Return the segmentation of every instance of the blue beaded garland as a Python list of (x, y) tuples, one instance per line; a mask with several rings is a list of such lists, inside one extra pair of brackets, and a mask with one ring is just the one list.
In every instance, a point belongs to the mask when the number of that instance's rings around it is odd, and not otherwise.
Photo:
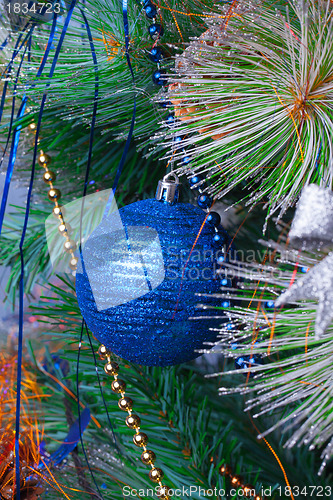
[[(215, 252), (212, 246), (213, 228), (211, 224), (203, 224), (206, 215), (202, 210), (189, 204), (178, 203), (171, 205), (155, 200), (149, 199), (134, 203), (118, 210), (124, 227), (148, 227), (157, 231), (164, 263), (165, 277), (159, 285), (144, 295), (122, 304), (99, 311), (89, 281), (87, 273), (91, 268), (96, 271), (100, 292), (104, 298), (113, 275), (112, 266), (108, 263), (112, 260), (114, 245), (110, 231), (114, 224), (115, 213), (105, 219), (90, 236), (83, 250), (85, 271), (78, 267), (76, 278), (76, 289), (78, 302), (83, 316), (95, 337), (114, 353), (126, 359), (140, 364), (164, 366), (186, 362), (200, 355), (196, 351), (202, 348), (205, 342), (214, 342), (221, 319), (215, 319), (216, 312), (215, 308), (221, 305), (219, 299), (212, 296), (220, 291), (220, 283), (215, 274), (214, 260), (210, 256)], [(134, 286), (128, 266), (123, 266), (123, 276), (119, 277), (119, 282), (126, 292), (131, 291)], [(204, 305), (210, 306), (205, 310), (206, 321), (199, 319), (203, 312), (197, 308), (198, 301)], [(200, 231), (199, 237), (192, 253), (190, 253)], [(153, 249), (150, 259), (154, 261)], [(187, 270), (184, 275), (185, 261)], [(202, 294), (198, 300), (198, 293)]]
[(145, 7), (144, 6), (146, 16), (150, 19), (152, 19), (157, 16), (157, 11), (156, 7), (152, 4), (151, 3), (147, 3)]
[(220, 215), (216, 212), (210, 212), (207, 217), (207, 222), (208, 222), (212, 224), (216, 227), (220, 225), (221, 221), (221, 219)]
[(194, 186), (203, 180), (203, 178), (199, 175), (195, 175), (189, 179), (190, 185)]
[(232, 285), (232, 281), (230, 279), (224, 278), (222, 279), (221, 280), (221, 285), (224, 286), (229, 287), (229, 289)]
[[(247, 369), (254, 365), (262, 364), (262, 361), (260, 357), (256, 355), (248, 356), (250, 355), (239, 356), (235, 361), (235, 365), (236, 369)], [(252, 378), (254, 375), (254, 373), (250, 371), (250, 377)], [(245, 376), (249, 375), (247, 374), (249, 373), (244, 373)]]
[(159, 107), (164, 108), (164, 109), (172, 105), (172, 103), (168, 100), (164, 98), (159, 101), (158, 102)]
[(162, 36), (163, 36), (164, 32), (162, 25), (158, 24), (159, 23), (155, 23), (151, 25), (150, 25), (148, 29), (148, 32), (152, 39), (155, 40)]
[[(105, 332), (107, 333), (107, 326), (102, 332), (98, 331), (96, 332), (89, 323), (89, 319), (85, 318), (88, 324), (96, 336), (100, 341), (114, 352), (132, 361), (138, 362), (142, 364), (151, 365), (158, 365), (163, 366), (171, 364), (175, 364), (189, 360), (198, 356), (191, 347), (190, 352), (186, 352), (186, 341), (192, 342), (194, 340), (191, 335), (186, 336), (184, 343), (180, 342), (181, 350), (174, 351), (174, 345), (168, 349), (167, 345), (163, 351), (164, 356), (158, 355), (147, 344), (147, 338), (141, 335), (141, 339), (144, 345), (143, 348), (143, 355), (137, 340), (140, 339), (140, 335), (134, 337), (131, 343), (123, 346), (119, 342), (116, 335), (110, 338), (105, 339)], [(159, 24), (155, 23), (149, 26), (148, 31), (152, 39), (156, 40), (164, 34), (163, 27)], [(149, 53), (149, 57), (153, 62), (158, 63), (163, 59), (164, 55), (163, 51), (158, 47), (153, 47)], [(202, 193), (197, 200), (198, 206), (207, 210), (212, 205), (213, 201), (210, 197)], [(157, 85), (165, 85), (168, 81), (158, 68), (153, 74), (152, 77), (153, 82)], [(156, 7), (147, 0), (144, 8), (147, 17), (153, 19), (157, 13)], [(211, 212), (205, 220), (216, 227), (220, 224), (220, 216), (215, 212)], [(213, 244), (223, 244), (225, 240), (225, 236), (220, 233), (216, 233), (213, 237)], [(203, 180), (201, 177), (197, 175), (191, 178), (190, 181), (191, 185), (194, 186)], [(169, 114), (166, 120), (168, 125), (174, 124), (175, 120), (173, 115)], [(80, 273), (77, 273), (77, 290), (84, 290), (84, 288), (80, 288), (81, 282)], [(191, 160), (190, 156), (185, 156), (182, 160), (183, 165), (187, 165)], [(101, 315), (101, 323), (112, 318), (112, 311), (110, 316)], [(181, 143), (183, 137), (175, 137), (174, 142), (176, 145)], [(231, 303), (228, 301), (224, 301), (221, 307), (230, 307)], [(82, 302), (82, 306), (81, 308), (78, 292), (78, 298), (81, 311), (84, 317), (84, 301)], [(128, 303), (120, 305), (120, 309), (126, 311), (126, 307)], [(163, 341), (168, 342), (170, 338), (163, 334)], [(200, 344), (197, 348), (202, 346), (201, 344), (202, 340), (200, 335), (197, 335), (198, 338), (194, 341), (200, 340)], [(168, 104), (163, 101), (160, 105), (165, 108)], [(81, 275), (84, 279), (88, 277), (84, 271)], [(217, 285), (218, 281), (214, 275), (214, 284)], [(113, 322), (113, 331), (115, 328), (118, 322)], [(181, 340), (181, 335), (178, 334), (174, 337)], [(188, 270), (190, 267), (189, 262), (185, 262)], [(141, 299), (136, 299), (129, 302), (135, 302)], [(127, 312), (123, 315), (127, 318), (128, 314)], [(171, 354), (171, 360), (166, 358)], [(127, 351), (125, 354), (123, 347), (125, 347)], [(87, 283), (85, 283), (85, 287), (87, 290)], [(192, 321), (192, 326), (194, 325), (195, 321)], [(139, 311), (136, 308), (134, 313)], [(131, 322), (128, 327), (132, 327)], [(181, 328), (181, 332), (183, 332), (184, 328)], [(161, 329), (157, 332), (161, 334)], [(202, 232), (202, 226), (199, 231)], [(91, 292), (91, 295), (94, 302), (94, 299)], [(151, 291), (150, 295), (155, 292)], [(227, 327), (232, 326), (230, 323)], [(204, 341), (210, 340), (205, 338)], [(182, 273), (182, 281), (184, 277)], [(195, 293), (199, 293), (197, 289)], [(150, 315), (148, 319), (152, 319)], [(174, 326), (175, 322), (170, 326)], [(178, 204), (179, 208), (182, 205)], [(114, 316), (117, 316), (116, 311)], [(174, 334), (170, 336), (173, 338)], [(166, 203), (164, 206), (168, 206)], [(199, 333), (197, 329), (196, 333)]]
[(148, 55), (151, 61), (157, 63), (161, 61), (164, 57), (164, 53), (162, 49), (158, 47), (154, 47), (149, 51)]
[(221, 265), (222, 265), (227, 262), (229, 262), (229, 258), (228, 255), (220, 255), (219, 257), (218, 255), (217, 262)]
[(204, 209), (209, 208), (210, 208), (213, 202), (212, 198), (205, 194), (202, 194), (198, 197), (197, 202), (199, 206), (200, 207)]
[(166, 118), (166, 124), (170, 125), (174, 125), (176, 120), (173, 114), (170, 113)]
[(222, 246), (226, 242), (226, 238), (224, 234), (219, 232), (218, 232), (214, 234), (213, 239), (214, 244), (218, 246)]
[(167, 79), (165, 74), (162, 74), (160, 70), (156, 70), (153, 74), (152, 77), (153, 83), (161, 86), (166, 84), (167, 83)]
[(174, 143), (176, 148), (179, 147), (182, 141), (183, 140), (181, 136), (176, 136), (173, 140)]

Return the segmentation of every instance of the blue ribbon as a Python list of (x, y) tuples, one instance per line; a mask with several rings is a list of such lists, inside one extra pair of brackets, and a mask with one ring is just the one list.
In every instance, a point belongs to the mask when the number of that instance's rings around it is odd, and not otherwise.
[[(13, 136), (12, 143), (4, 187), (1, 203), (0, 212), (0, 236), (1, 234), (6, 207), (9, 192), (10, 184), (13, 172), (19, 140), (20, 134), (21, 126), (17, 126), (14, 131)], [(18, 80), (21, 70), (25, 55), (28, 48), (28, 44), (24, 50), (16, 76), (13, 92), (12, 108), (9, 129), (7, 136), (7, 140), (4, 149), (2, 157), (0, 161), (0, 168), (1, 168), (7, 149), (11, 135), (15, 109), (16, 92)], [(20, 108), (17, 115), (17, 120), (23, 117), (27, 101), (26, 97), (24, 94)]]
[[(13, 135), (10, 156), (6, 174), (5, 183), (1, 202), (0, 213), (0, 235), (1, 235), (3, 223), (12, 175), (16, 158), (19, 141), (21, 126), (15, 128)], [(26, 48), (22, 57), (19, 68), (17, 72), (14, 88), (14, 95), (12, 105), (12, 111), (6, 145), (0, 163), (0, 168), (1, 168), (8, 146), (12, 128), (15, 105), (15, 95), (19, 76), (26, 51), (29, 46), (29, 62), (30, 60), (30, 51), (31, 37), (33, 30), (33, 26), (29, 34), (30, 38), (29, 39), (30, 44)], [(43, 58), (37, 73), (37, 77), (40, 77), (43, 70), (49, 54), (54, 36), (56, 27), (57, 17), (55, 13), (51, 30), (46, 49), (44, 53)], [(17, 115), (17, 120), (23, 117), (27, 101), (27, 97), (24, 95), (20, 109)], [(4, 102), (5, 94), (5, 90), (4, 89), (2, 98)], [(16, 56), (13, 53), (12, 62)], [(1, 114), (3, 109), (1, 108)]]
[(46, 63), (50, 50), (51, 50), (54, 37), (56, 30), (57, 18), (57, 14), (55, 13), (54, 15), (51, 29), (46, 48), (40, 66), (36, 75), (38, 79), (41, 75)]
[[(20, 47), (19, 46), (23, 33), (21, 33), (18, 38), (16, 42), (12, 56), (10, 61), (1, 76), (1, 80), (3, 78), (6, 73), (10, 74), (13, 62), (20, 50), (26, 41), (27, 37), (25, 38)], [(3, 87), (0, 105), (0, 121), (1, 123), (5, 100), (7, 91), (8, 83), (8, 77), (5, 82)]]
[(87, 19), (82, 9), (80, 9), (82, 15), (84, 20), (88, 37), (94, 65), (95, 79), (94, 101), (90, 131), (90, 136), (88, 156), (83, 193), (83, 197), (87, 196), (86, 195), (92, 155), (93, 145), (94, 132), (96, 120), (98, 100), (99, 94), (99, 86), (98, 65), (97, 60), (96, 53), (91, 32), (89, 24)]
[(43, 469), (47, 465), (57, 465), (61, 463), (75, 448), (80, 440), (83, 433), (87, 427), (91, 419), (90, 412), (89, 408), (86, 407), (83, 411), (80, 416), (72, 425), (66, 437), (63, 442), (57, 450), (47, 458), (40, 462), (38, 466), (39, 470)]
[[(111, 193), (109, 198), (103, 215), (103, 219), (106, 218), (110, 210), (115, 191), (116, 191), (118, 184), (129, 149), (131, 140), (133, 135), (134, 128), (136, 115), (136, 99), (135, 88), (134, 91), (134, 95), (133, 110), (130, 128), (128, 134), (123, 153), (118, 166)], [(132, 77), (133, 87), (135, 86), (135, 79), (133, 69), (131, 63), (129, 52), (129, 34), (128, 11), (128, 0), (122, 0), (123, 17), (123, 21), (125, 40), (125, 53), (128, 66)]]
[[(0, 213), (0, 236), (1, 234), (6, 207), (9, 191), (12, 176), (14, 168), (19, 141), (21, 128), (21, 124), (14, 129), (11, 148), (10, 153), (6, 175), (3, 193), (1, 202)], [(20, 107), (17, 115), (17, 119), (23, 118), (24, 113), (27, 102), (27, 98), (28, 97), (24, 96)]]
[[(23, 331), (24, 282), (24, 262), (23, 247), (29, 218), (32, 190), (33, 186), (38, 145), (38, 139), (41, 125), (42, 117), (47, 95), (46, 91), (42, 98), (38, 120), (36, 132), (33, 160), (30, 180), (27, 197), (25, 217), (19, 248), (20, 248), (21, 272), (20, 276), (19, 297), (19, 324), (18, 347), (18, 359), (17, 382), (16, 413), (15, 455), (16, 479), (16, 500), (20, 500), (20, 464), (19, 449), (20, 427), (21, 384), (22, 370)], [(76, 4), (76, 0), (72, 0), (62, 31), (54, 57), (48, 77), (51, 79), (60, 53), (61, 48), (74, 8)]]
[[(21, 127), (17, 127), (14, 131), (9, 161), (6, 174), (4, 189), (1, 202), (0, 213), (0, 235), (1, 235), (3, 223), (8, 197), (11, 180), (14, 168), (19, 141)], [(52, 44), (56, 29), (57, 15), (55, 14), (52, 25), (46, 49), (36, 76), (40, 77), (45, 66)], [(12, 105), (12, 111), (9, 130), (3, 155), (0, 162), (0, 169), (5, 156), (9, 142), (13, 121), (15, 102), (15, 94), (18, 80), (27, 47), (26, 47), (17, 73), (14, 88), (14, 95)], [(22, 100), (23, 105), (24, 104), (22, 113), (22, 104), (17, 116), (17, 120), (23, 117), (25, 106), (26, 108), (27, 99), (25, 95)], [(6, 93), (4, 87), (2, 99), (4, 103)], [(33, 31), (33, 26), (28, 35), (30, 36), (29, 41), (31, 44), (31, 35)], [(3, 107), (0, 107), (0, 121)], [(16, 45), (17, 53), (19, 52), (18, 45), (19, 41)], [(30, 62), (30, 44), (29, 47), (29, 55), (28, 59)], [(16, 56), (14, 56), (15, 50), (12, 56), (12, 62)], [(27, 36), (25, 40), (22, 44), (23, 45), (27, 39)]]
[(3, 43), (2, 43), (0, 47), (0, 51), (4, 49), (11, 37), (11, 34), (9, 34), (5, 39)]

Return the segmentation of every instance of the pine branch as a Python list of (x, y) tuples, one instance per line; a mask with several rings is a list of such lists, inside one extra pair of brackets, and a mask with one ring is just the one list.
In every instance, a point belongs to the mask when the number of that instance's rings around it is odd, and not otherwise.
[[(205, 380), (201, 369), (188, 366), (173, 367), (165, 369), (140, 367), (122, 362), (121, 374), (128, 384), (128, 394), (135, 401), (135, 411), (142, 415), (143, 425), (142, 430), (147, 432), (150, 442), (171, 485), (178, 487), (190, 484), (201, 484), (208, 488), (214, 484), (225, 485), (223, 479), (218, 476), (216, 468), (211, 472), (212, 457), (216, 466), (223, 461), (231, 461), (239, 473), (245, 473), (248, 482), (257, 481), (258, 488), (262, 481), (269, 485), (284, 484), (281, 472), (264, 444), (257, 441), (255, 432), (251, 429), (248, 417), (242, 411), (242, 400), (233, 398), (216, 398), (217, 381)], [(73, 298), (73, 288), (66, 289), (52, 287), (55, 300), (33, 308), (34, 314), (39, 314), (56, 324), (61, 321), (63, 333), (49, 332), (55, 340), (65, 342), (63, 351), (57, 350), (74, 368), (77, 357), (77, 341), (79, 337), (80, 317), (77, 305)], [(148, 485), (145, 468), (138, 463), (138, 453), (132, 442), (132, 432), (123, 424), (123, 417), (116, 404), (116, 397), (106, 388), (104, 394), (121, 451), (121, 467), (129, 467), (127, 480), (132, 487)], [(109, 427), (105, 409), (101, 406), (99, 390), (96, 384), (96, 373), (89, 347), (85, 340), (80, 357), (80, 393), (84, 404), (88, 404), (96, 418), (102, 423), (102, 428)], [(288, 475), (293, 484), (309, 484), (318, 482), (312, 471), (314, 457), (306, 455), (305, 450), (300, 450), (291, 460), (278, 442), (269, 440), (288, 467)], [(95, 438), (105, 442), (105, 434), (91, 428), (85, 439), (90, 450)], [(114, 470), (117, 466), (113, 463), (112, 472), (118, 478), (124, 474)], [(135, 464), (138, 475), (135, 479), (130, 471)], [(75, 373), (69, 376), (74, 391)], [(118, 498), (118, 490), (114, 489), (112, 498)]]
[[(298, 273), (303, 273), (316, 264), (324, 257), (323, 253), (300, 252), (292, 249), (286, 244), (286, 238), (282, 233), (279, 243), (273, 241), (263, 242), (266, 248), (266, 255), (262, 264), (254, 262), (250, 264), (243, 262), (226, 264), (226, 269), (220, 271), (229, 276), (234, 276), (239, 288), (227, 288), (221, 296), (221, 300), (227, 296), (234, 301), (235, 306), (228, 311), (231, 328), (222, 328), (218, 348), (226, 357), (259, 360), (250, 369), (253, 377), (236, 388), (231, 388), (226, 385), (220, 389), (221, 394), (237, 391), (250, 396), (247, 402), (247, 408), (259, 415), (275, 413), (275, 420), (265, 427), (264, 435), (280, 427), (285, 435), (286, 447), (294, 450), (296, 445), (320, 450), (323, 461), (323, 467), (332, 455), (331, 447), (333, 424), (331, 408), (332, 394), (331, 374), (333, 335), (332, 327), (328, 328), (326, 333), (319, 341), (315, 336), (315, 326), (316, 308), (314, 301), (307, 300), (298, 305), (294, 304), (278, 312), (274, 311), (274, 301), (297, 277)], [(250, 366), (245, 366), (241, 371), (246, 375)], [(283, 226), (282, 231), (286, 233), (287, 226)]]

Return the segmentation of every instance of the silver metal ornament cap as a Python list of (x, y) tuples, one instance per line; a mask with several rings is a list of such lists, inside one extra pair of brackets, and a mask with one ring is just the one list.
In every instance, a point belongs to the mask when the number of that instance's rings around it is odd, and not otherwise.
[(172, 205), (178, 202), (179, 196), (180, 182), (178, 176), (173, 172), (168, 173), (170, 174), (165, 175), (163, 179), (158, 182), (155, 198), (159, 201)]

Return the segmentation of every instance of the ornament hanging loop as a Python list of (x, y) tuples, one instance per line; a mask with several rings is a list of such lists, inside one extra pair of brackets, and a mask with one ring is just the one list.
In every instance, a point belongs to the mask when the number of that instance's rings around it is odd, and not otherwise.
[(178, 176), (173, 172), (171, 172), (166, 175), (158, 183), (157, 190), (155, 195), (156, 199), (165, 203), (172, 205), (178, 201), (179, 195), (180, 182)]

